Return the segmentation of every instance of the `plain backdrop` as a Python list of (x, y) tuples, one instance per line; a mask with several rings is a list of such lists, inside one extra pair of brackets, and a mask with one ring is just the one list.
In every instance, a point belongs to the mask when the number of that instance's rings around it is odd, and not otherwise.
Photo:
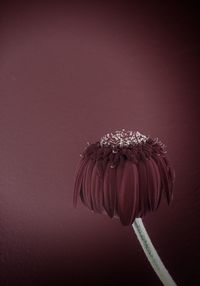
[(176, 177), (173, 204), (169, 207), (164, 199), (156, 212), (148, 214), (144, 219), (144, 223), (155, 246), (166, 266), (178, 285), (200, 285), (199, 271), (200, 259), (199, 243), (200, 237), (199, 225), (200, 221), (199, 115), (200, 109), (199, 90), (199, 52), (198, 9), (193, 3), (186, 5), (181, 2), (142, 3), (135, 1), (131, 4), (125, 1), (117, 2), (56, 1), (47, 3), (29, 1), (25, 2), (14, 1), (1, 5), (0, 14), (0, 256), (0, 276), (2, 286), (57, 285), (162, 285), (148, 263), (131, 227), (122, 227), (118, 220), (92, 213), (79, 203), (76, 210), (72, 205), (74, 174), (82, 152), (88, 142), (96, 142), (106, 133), (125, 128), (158, 138), (167, 145), (168, 155), (175, 169)]

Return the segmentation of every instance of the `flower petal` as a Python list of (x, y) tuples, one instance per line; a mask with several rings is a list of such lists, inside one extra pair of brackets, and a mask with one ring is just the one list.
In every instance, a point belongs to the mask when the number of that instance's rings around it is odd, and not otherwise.
[(116, 198), (116, 168), (113, 168), (111, 164), (109, 163), (108, 163), (105, 170), (103, 186), (103, 195), (104, 207), (107, 213), (112, 218), (115, 212)]
[(139, 207), (138, 206), (138, 201), (139, 203), (138, 196), (138, 173), (136, 165), (127, 160), (125, 161), (120, 163), (117, 168), (117, 210), (120, 220), (123, 225), (130, 225), (133, 221), (137, 215)]
[(171, 193), (172, 188), (172, 184), (169, 176), (168, 173), (166, 164), (163, 159), (162, 156), (155, 156), (152, 158), (154, 158), (158, 166), (158, 167), (160, 174), (161, 179), (161, 183), (162, 193), (163, 191), (165, 195), (168, 203), (169, 204), (172, 198), (171, 196), (172, 192)]
[(155, 176), (155, 171), (153, 165), (151, 157), (149, 160), (146, 160), (145, 165), (147, 172), (147, 188), (148, 198), (149, 206), (149, 210), (152, 211), (156, 208), (157, 194), (157, 186), (155, 180), (156, 174)]
[(156, 185), (155, 188), (156, 198), (155, 205), (155, 209), (157, 209), (160, 203), (162, 195), (161, 182), (161, 180), (159, 171), (158, 167), (156, 163), (153, 159), (152, 157), (151, 159), (152, 165), (154, 169), (154, 177)]
[(82, 186), (83, 176), (84, 171), (89, 159), (87, 158), (83, 158), (80, 162), (77, 169), (76, 173), (76, 177), (74, 186), (74, 190), (73, 203), (75, 207), (77, 204), (78, 197), (80, 194)]
[(146, 160), (145, 162), (141, 161), (137, 164), (139, 180), (139, 194), (140, 208), (139, 217), (140, 217), (144, 216), (149, 209), (148, 197), (147, 186), (147, 173), (145, 165)]
[(99, 169), (98, 164), (99, 166), (99, 160), (97, 160), (93, 168), (91, 178), (91, 197), (93, 206), (93, 210), (98, 213), (102, 213), (103, 209), (103, 190), (102, 179), (100, 178)]
[(83, 175), (83, 179), (82, 190), (81, 195), (83, 203), (91, 210), (93, 210), (91, 194), (91, 178), (92, 172), (95, 162), (95, 161), (90, 159), (85, 167), (85, 169)]

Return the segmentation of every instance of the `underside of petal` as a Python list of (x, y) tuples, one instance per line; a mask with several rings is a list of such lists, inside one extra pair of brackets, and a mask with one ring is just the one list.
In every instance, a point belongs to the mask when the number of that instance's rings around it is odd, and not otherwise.
[(118, 167), (117, 168), (117, 210), (120, 220), (123, 225), (130, 225), (134, 219), (137, 215), (139, 210), (139, 198), (138, 186), (139, 188), (138, 179), (138, 171), (136, 165), (131, 163), (131, 162), (127, 160), (121, 163), (120, 163)]
[(105, 170), (103, 186), (103, 201), (104, 207), (107, 213), (110, 217), (113, 217), (115, 213), (116, 197), (116, 168), (113, 168), (111, 164), (109, 163), (108, 163)]
[(75, 207), (77, 205), (77, 201), (81, 191), (82, 186), (83, 174), (85, 169), (85, 165), (86, 166), (89, 159), (87, 158), (83, 158), (80, 162), (78, 167), (77, 168), (74, 187), (74, 190), (73, 203)]

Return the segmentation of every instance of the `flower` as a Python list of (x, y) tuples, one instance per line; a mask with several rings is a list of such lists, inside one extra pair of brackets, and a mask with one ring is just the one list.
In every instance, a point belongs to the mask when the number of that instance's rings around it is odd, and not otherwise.
[(147, 212), (157, 210), (163, 193), (166, 198), (169, 205), (172, 201), (175, 176), (174, 170), (170, 164), (166, 154), (165, 145), (160, 142), (158, 138), (152, 139), (138, 132), (128, 131), (122, 128), (122, 131), (116, 131), (113, 133), (107, 134), (94, 144), (88, 144), (84, 151), (78, 168), (76, 174), (74, 189), (74, 203), (75, 207), (79, 196), (83, 203), (91, 210), (98, 213), (106, 213), (109, 217), (118, 217), (123, 225), (130, 225), (134, 222), (135, 218), (143, 217)]

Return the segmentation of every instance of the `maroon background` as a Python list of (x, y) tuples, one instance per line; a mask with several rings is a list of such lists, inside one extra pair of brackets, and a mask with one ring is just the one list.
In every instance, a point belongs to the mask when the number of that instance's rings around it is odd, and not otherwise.
[(105, 133), (124, 128), (157, 137), (167, 145), (169, 156), (176, 170), (176, 180), (174, 200), (170, 208), (164, 201), (158, 211), (145, 217), (144, 222), (159, 253), (178, 285), (198, 285), (200, 278), (197, 278), (200, 263), (199, 238), (200, 209), (199, 128), (199, 52), (198, 9), (192, 4), (186, 6), (182, 3), (172, 5), (168, 2), (161, 5), (155, 4), (132, 5), (127, 2), (81, 3), (34, 4), (28, 3), (1, 5), (0, 14), (0, 244), (1, 251), (0, 270), (2, 285), (48, 285), (51, 281), (59, 285), (110, 285), (114, 283), (118, 285), (161, 285), (147, 261), (131, 227), (122, 227), (117, 220), (112, 220), (106, 216), (91, 213), (79, 203), (76, 211), (72, 205), (74, 175), (80, 154), (88, 141), (96, 141)]

